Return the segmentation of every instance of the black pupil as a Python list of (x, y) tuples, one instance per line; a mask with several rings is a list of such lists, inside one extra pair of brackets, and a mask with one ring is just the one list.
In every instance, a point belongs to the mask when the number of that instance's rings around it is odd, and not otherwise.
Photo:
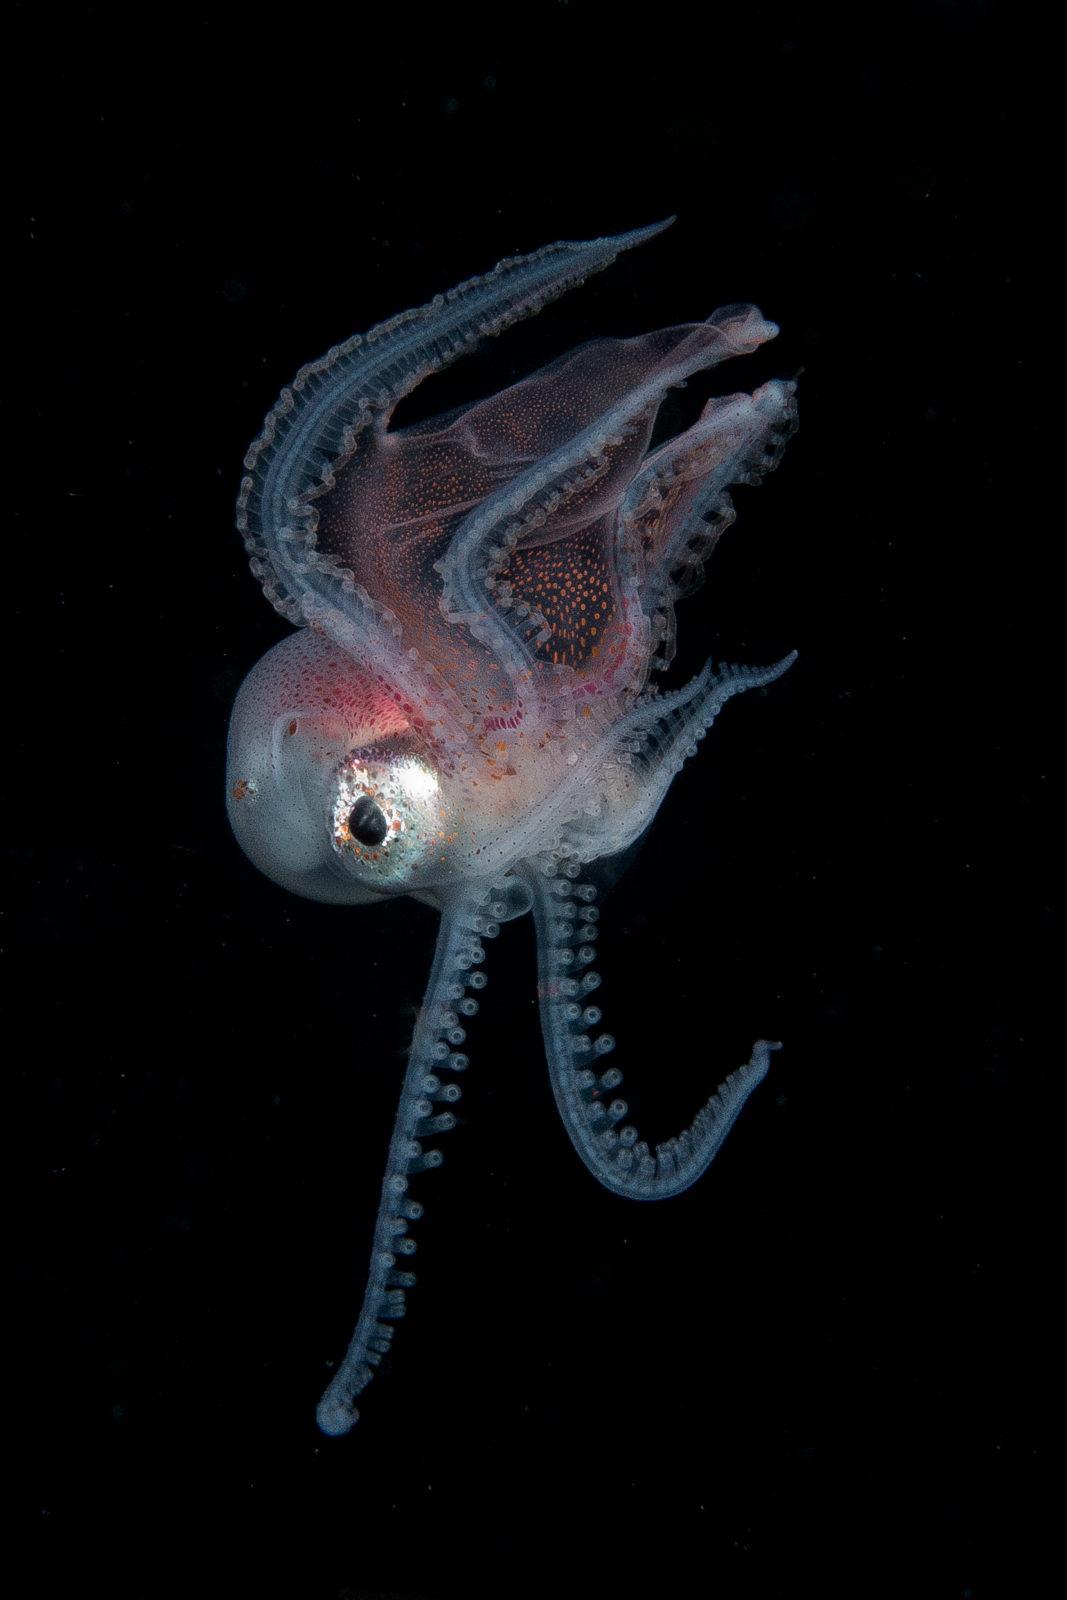
[(369, 796), (363, 795), (356, 801), (348, 818), (348, 827), (353, 838), (364, 846), (377, 846), (383, 842), (388, 831), (386, 819), (381, 809)]

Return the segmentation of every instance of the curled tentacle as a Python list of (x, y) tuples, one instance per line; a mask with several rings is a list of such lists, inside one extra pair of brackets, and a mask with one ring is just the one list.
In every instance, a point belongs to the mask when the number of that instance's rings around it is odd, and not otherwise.
[(632, 483), (620, 510), (616, 552), (621, 565), (629, 559), (638, 569), (642, 609), (651, 622), (652, 667), (663, 669), (673, 660), (675, 644), (674, 601), (700, 586), (704, 565), (721, 535), (737, 516), (728, 489), (737, 484), (756, 485), (777, 466), (796, 424), (796, 383), (772, 379), (750, 395), (742, 393), (710, 400), (693, 426), (649, 456)]
[(591, 1034), (602, 1020), (599, 1006), (586, 1004), (601, 982), (591, 966), (597, 929), (594, 886), (574, 881), (579, 869), (571, 862), (561, 876), (530, 864), (528, 869), (538, 941), (540, 1010), (551, 1084), (564, 1125), (579, 1156), (597, 1179), (614, 1193), (644, 1200), (666, 1198), (687, 1189), (701, 1176), (720, 1148), (749, 1095), (767, 1073), (770, 1052), (780, 1047), (763, 1039), (754, 1046), (749, 1062), (728, 1076), (697, 1115), (689, 1128), (651, 1150), (633, 1126), (623, 1123), (629, 1109), (625, 1101), (606, 1097), (622, 1083), (622, 1073), (614, 1067), (599, 1073), (593, 1067), (611, 1051), (615, 1042), (609, 1034)]
[[(669, 693), (644, 695), (606, 736), (602, 744), (570, 780), (571, 784), (589, 783), (588, 770), (598, 762), (597, 801), (571, 820), (558, 840), (565, 850), (582, 861), (623, 850), (639, 838), (654, 817), (672, 781), (705, 736), (725, 702), (738, 693), (765, 686), (783, 675), (798, 658), (795, 650), (776, 663), (766, 666), (724, 665), (715, 670), (710, 662), (690, 683)], [(560, 787), (560, 799), (567, 797), (568, 783)]]

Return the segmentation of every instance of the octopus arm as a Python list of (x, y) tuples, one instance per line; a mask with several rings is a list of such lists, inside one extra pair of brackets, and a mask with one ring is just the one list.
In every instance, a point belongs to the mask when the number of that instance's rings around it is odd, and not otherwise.
[(594, 1067), (615, 1045), (606, 1033), (593, 1038), (585, 1030), (600, 1022), (600, 1008), (585, 1003), (599, 986), (599, 976), (585, 965), (593, 958), (592, 946), (586, 943), (595, 925), (594, 887), (534, 869), (529, 878), (537, 931), (540, 1011), (551, 1085), (562, 1121), (579, 1156), (598, 1181), (614, 1193), (640, 1200), (664, 1199), (682, 1192), (696, 1182), (716, 1155), (749, 1096), (766, 1075), (775, 1043), (763, 1040), (755, 1044), (749, 1061), (726, 1078), (685, 1131), (652, 1149), (625, 1120), (629, 1108), (623, 1099), (607, 1097), (622, 1084), (622, 1073), (615, 1067), (599, 1073)]
[(691, 1186), (709, 1166), (753, 1089), (765, 1077), (774, 1043), (758, 1041), (748, 1062), (726, 1078), (686, 1130), (652, 1150), (632, 1125), (619, 1126), (629, 1110), (624, 1100), (605, 1097), (622, 1083), (622, 1073), (613, 1067), (598, 1075), (593, 1066), (615, 1046), (610, 1034), (592, 1038), (585, 1030), (600, 1022), (600, 1008), (584, 1005), (601, 981), (591, 969), (597, 918), (595, 886), (578, 882), (581, 861), (620, 851), (636, 840), (651, 821), (678, 771), (707, 731), (722, 705), (733, 695), (774, 681), (793, 665), (796, 651), (768, 667), (728, 666), (713, 672), (710, 662), (692, 683), (675, 692), (638, 701), (617, 729), (613, 749), (601, 777), (602, 792), (615, 796), (615, 804), (573, 821), (562, 838), (563, 869), (551, 854), (524, 864), (537, 932), (539, 1001), (547, 1064), (557, 1107), (577, 1153), (597, 1179), (613, 1192), (639, 1199), (667, 1198)]
[(795, 650), (776, 663), (766, 666), (724, 665), (715, 669), (709, 661), (698, 677), (672, 693), (644, 695), (614, 729), (595, 784), (600, 796), (612, 795), (615, 803), (598, 807), (571, 821), (562, 835), (563, 846), (579, 859), (590, 860), (629, 848), (649, 826), (686, 759), (693, 756), (726, 701), (745, 690), (764, 687), (782, 676), (798, 658)]
[(442, 916), (431, 973), (414, 1032), (385, 1170), (363, 1303), (347, 1350), (316, 1411), (320, 1428), (328, 1435), (345, 1434), (359, 1418), (356, 1400), (391, 1346), (395, 1322), (406, 1314), (406, 1291), (415, 1284), (415, 1275), (399, 1265), (416, 1251), (409, 1225), (422, 1215), (422, 1205), (408, 1195), (411, 1177), (442, 1165), (441, 1151), (425, 1147), (425, 1141), (456, 1126), (454, 1113), (435, 1107), (457, 1103), (461, 1092), (454, 1078), (469, 1064), (459, 1048), (465, 1040), (461, 1019), (476, 1013), (479, 1004), (467, 990), (480, 991), (484, 986), (482, 940), (499, 932), (499, 919), (514, 914), (504, 891), (482, 884), (466, 885), (437, 901)]
[(445, 367), (484, 337), (498, 333), (610, 264), (618, 254), (662, 232), (673, 218), (642, 229), (585, 242), (557, 242), (529, 255), (504, 259), (490, 273), (469, 280), (421, 307), (405, 312), (336, 347), (303, 368), (281, 394), (246, 457), (236, 517), (255, 571), (272, 603), (290, 622), (317, 626), (365, 663), (389, 662), (394, 679), (404, 691), (419, 689), (419, 668), (401, 652), (396, 619), (368, 595), (339, 562), (316, 549), (317, 496), (332, 486), (335, 466), (352, 455), (357, 437), (369, 425), (384, 433), (396, 404), (428, 375)]
[(674, 601), (698, 588), (708, 556), (736, 515), (729, 489), (736, 484), (756, 485), (776, 467), (796, 426), (795, 382), (772, 380), (750, 394), (741, 393), (710, 400), (693, 426), (649, 456), (627, 490), (618, 519), (618, 567), (624, 571), (627, 560), (637, 568), (642, 611), (650, 621), (654, 667), (665, 668), (673, 658), (675, 646)]
[[(611, 479), (617, 461), (642, 452), (658, 409), (668, 389), (732, 356), (749, 353), (778, 332), (753, 306), (730, 306), (717, 311), (707, 322), (661, 330), (636, 342), (648, 356), (642, 368), (610, 405), (554, 449), (540, 457), (497, 492), (486, 496), (459, 524), (438, 567), (442, 579), (441, 610), (449, 622), (465, 624), (505, 670), (518, 699), (536, 675), (532, 648), (549, 638), (545, 618), (525, 605), (509, 615), (509, 595), (497, 592), (497, 580), (517, 546), (543, 543), (552, 536), (553, 525), (566, 524), (568, 508), (574, 500), (588, 501), (599, 480)], [(598, 345), (583, 350), (588, 382), (594, 383)], [(616, 348), (612, 341), (603, 341), (603, 362), (615, 360)], [(611, 381), (606, 373), (600, 379), (608, 389)]]

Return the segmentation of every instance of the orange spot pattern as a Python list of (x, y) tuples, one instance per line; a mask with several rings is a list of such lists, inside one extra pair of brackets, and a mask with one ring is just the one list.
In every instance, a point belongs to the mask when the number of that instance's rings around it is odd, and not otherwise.
[(499, 580), (511, 584), (515, 601), (524, 601), (543, 615), (552, 637), (536, 647), (537, 656), (544, 662), (568, 665), (578, 669), (592, 664), (604, 648), (606, 636), (617, 614), (609, 570), (602, 551), (600, 529), (585, 529), (558, 542), (513, 551)]

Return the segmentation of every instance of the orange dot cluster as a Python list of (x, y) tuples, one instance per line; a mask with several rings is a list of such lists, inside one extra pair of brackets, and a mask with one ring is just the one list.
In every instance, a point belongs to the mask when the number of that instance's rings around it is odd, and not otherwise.
[(606, 636), (617, 612), (610, 577), (597, 531), (589, 528), (564, 540), (512, 552), (505, 570), (499, 575), (502, 582), (510, 583), (515, 601), (525, 601), (543, 616), (552, 636), (536, 648), (540, 659), (579, 668), (590, 664), (604, 649)]

